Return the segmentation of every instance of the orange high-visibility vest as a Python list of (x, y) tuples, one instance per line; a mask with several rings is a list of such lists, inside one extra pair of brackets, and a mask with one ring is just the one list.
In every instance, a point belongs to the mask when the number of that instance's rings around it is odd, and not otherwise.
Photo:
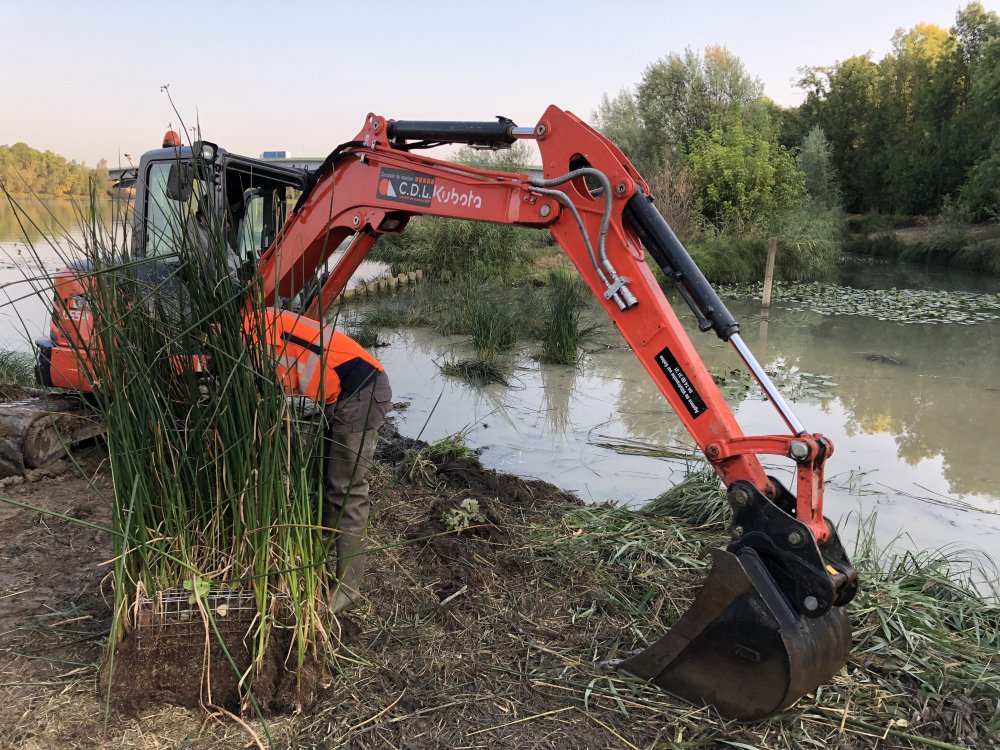
[[(278, 379), (286, 393), (305, 396), (320, 403), (334, 404), (341, 396), (349, 396), (371, 381), (377, 372), (384, 372), (384, 367), (362, 347), (347, 335), (290, 311), (267, 308), (258, 324), (262, 327), (265, 342), (275, 353)], [(246, 332), (253, 341), (257, 338), (258, 331), (250, 330), (256, 323), (248, 318)]]

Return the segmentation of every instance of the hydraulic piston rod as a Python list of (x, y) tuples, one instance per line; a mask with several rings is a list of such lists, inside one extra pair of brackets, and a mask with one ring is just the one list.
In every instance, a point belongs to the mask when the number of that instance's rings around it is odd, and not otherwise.
[(647, 196), (639, 192), (628, 201), (624, 216), (666, 276), (672, 280), (682, 297), (695, 314), (701, 331), (714, 330), (721, 339), (730, 343), (777, 410), (785, 423), (795, 436), (806, 432), (765, 371), (739, 335), (739, 325), (671, 229)]

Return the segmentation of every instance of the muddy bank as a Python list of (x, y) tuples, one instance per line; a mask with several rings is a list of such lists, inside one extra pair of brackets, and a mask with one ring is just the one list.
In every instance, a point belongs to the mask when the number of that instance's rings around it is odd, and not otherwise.
[[(724, 724), (706, 710), (678, 704), (647, 685), (601, 671), (596, 663), (641, 646), (658, 635), (692, 599), (705, 572), (699, 545), (720, 542), (724, 531), (604, 506), (585, 506), (559, 488), (483, 469), (474, 455), (435, 461), (422, 445), (388, 434), (373, 479), (376, 502), (364, 604), (338, 622), (337, 643), (310, 709), (272, 716), (265, 724), (247, 714), (244, 726), (218, 712), (149, 703), (135, 717), (105, 709), (95, 684), (110, 616), (100, 588), (111, 541), (100, 531), (0, 502), (0, 634), (0, 747), (48, 748), (135, 747), (243, 748), (253, 741), (282, 748), (373, 747), (695, 747), (793, 747), (810, 738), (814, 745), (843, 748), (922, 747), (919, 736), (967, 747), (989, 747), (996, 694), (988, 676), (975, 685), (962, 677), (964, 664), (950, 666), (956, 677), (931, 685), (928, 667), (901, 658), (908, 637), (916, 640), (915, 657), (925, 662), (935, 657), (922, 632), (878, 634), (895, 602), (862, 600), (851, 611), (860, 640), (848, 666), (825, 687), (780, 716), (750, 728)], [(100, 453), (93, 449), (82, 464), (93, 485), (69, 471), (2, 488), (1, 496), (103, 526), (111, 515), (102, 494), (109, 488)], [(989, 672), (998, 648), (966, 646), (968, 666)], [(951, 637), (964, 637), (965, 623), (956, 620)]]

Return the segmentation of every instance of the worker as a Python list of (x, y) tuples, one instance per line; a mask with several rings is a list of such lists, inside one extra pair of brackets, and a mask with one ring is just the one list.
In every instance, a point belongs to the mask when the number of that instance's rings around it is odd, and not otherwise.
[(202, 270), (202, 274), (208, 274), (206, 280), (213, 285), (217, 279), (225, 278), (233, 288), (239, 286), (239, 260), (234, 251), (226, 240), (228, 234), (224, 228), (219, 229), (211, 226), (209, 218), (211, 214), (209, 199), (202, 182), (194, 179), (191, 196), (188, 206), (188, 215), (185, 227), (192, 258)]
[(332, 564), (337, 580), (328, 600), (333, 612), (344, 611), (357, 603), (366, 561), (365, 540), (370, 508), (368, 475), (377, 442), (377, 431), (391, 405), (391, 386), (382, 364), (347, 335), (290, 311), (266, 308), (262, 321), (248, 321), (248, 325), (259, 325), (269, 346), (274, 351), (279, 380), (287, 394), (305, 396), (325, 406), (325, 433), (324, 438), (322, 524), (331, 539)]

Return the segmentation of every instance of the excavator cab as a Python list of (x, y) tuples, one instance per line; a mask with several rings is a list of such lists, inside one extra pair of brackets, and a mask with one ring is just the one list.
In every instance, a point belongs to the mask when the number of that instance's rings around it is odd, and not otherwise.
[(202, 210), (204, 221), (221, 226), (229, 248), (238, 259), (245, 281), (262, 253), (271, 244), (308, 176), (307, 170), (275, 164), (234, 154), (204, 140), (189, 146), (163, 148), (145, 153), (137, 171), (133, 254), (137, 257), (153, 258), (166, 262), (175, 262), (181, 255), (182, 234), (193, 215)]

